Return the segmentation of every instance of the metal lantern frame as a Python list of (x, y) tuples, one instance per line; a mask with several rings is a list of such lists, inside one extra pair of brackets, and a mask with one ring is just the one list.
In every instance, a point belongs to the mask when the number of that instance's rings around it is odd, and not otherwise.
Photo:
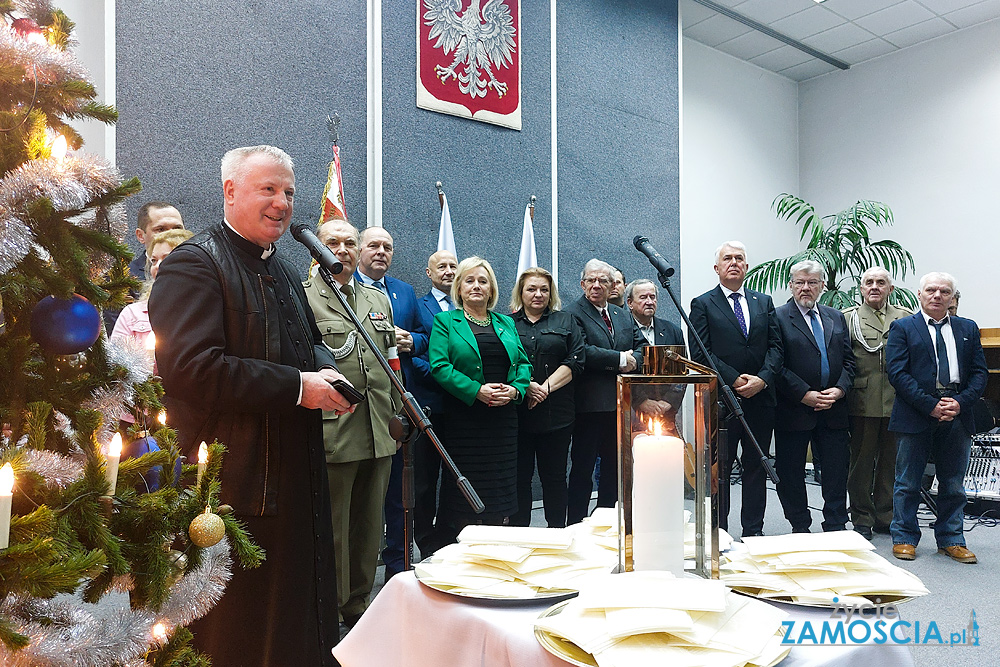
[(634, 444), (636, 436), (647, 432), (635, 407), (651, 396), (681, 397), (675, 409), (674, 425), (678, 414), (688, 415), (687, 431), (682, 438), (685, 448), (683, 471), (680, 480), (664, 480), (664, 484), (684, 484), (684, 510), (690, 510), (694, 523), (694, 559), (684, 559), (684, 571), (706, 578), (719, 579), (718, 412), (718, 378), (710, 369), (683, 357), (684, 346), (649, 346), (644, 348), (643, 374), (620, 375), (617, 382), (618, 414), (618, 499), (619, 573), (634, 570), (633, 500), (634, 482)]

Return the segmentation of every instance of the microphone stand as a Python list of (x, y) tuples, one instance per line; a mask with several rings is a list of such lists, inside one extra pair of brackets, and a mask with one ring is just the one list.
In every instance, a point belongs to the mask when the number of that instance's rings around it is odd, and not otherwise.
[[(730, 386), (725, 382), (699, 334), (692, 324), (686, 312), (682, 307), (671, 287), (670, 274), (664, 271), (658, 271), (658, 279), (670, 297), (679, 313), (687, 326), (689, 333), (698, 346), (708, 365), (720, 380), (722, 398), (730, 413), (729, 418), (736, 417), (742, 425), (745, 437), (748, 437), (757, 451), (762, 465), (773, 483), (778, 484), (779, 478), (761, 448), (747, 422), (742, 407), (734, 395)], [(720, 455), (725, 455), (728, 462), (728, 434), (725, 435)], [(724, 481), (728, 488), (729, 479)]]
[(332, 271), (327, 267), (323, 257), (313, 254), (319, 265), (319, 273), (333, 292), (358, 333), (375, 355), (394, 388), (401, 394), (404, 415), (397, 415), (390, 420), (390, 433), (397, 441), (402, 443), (404, 464), (403, 475), (404, 537), (407, 547), (404, 551), (404, 569), (412, 569), (413, 508), (415, 503), (413, 472), (412, 442), (417, 431), (413, 430), (413, 424), (424, 433), (437, 450), (446, 468), (453, 476), (459, 489), (475, 513), (483, 513), (485, 505), (469, 481), (459, 470), (435, 432), (428, 418), (412, 394), (406, 389), (368, 333), (340, 290)]

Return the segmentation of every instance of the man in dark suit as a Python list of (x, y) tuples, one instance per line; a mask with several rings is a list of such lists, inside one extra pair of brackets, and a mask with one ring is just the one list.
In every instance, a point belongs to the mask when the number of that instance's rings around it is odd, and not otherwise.
[(685, 345), (681, 329), (672, 322), (655, 316), (658, 300), (658, 289), (655, 283), (647, 279), (638, 279), (628, 284), (624, 291), (625, 301), (639, 329), (649, 345)]
[(855, 360), (845, 318), (839, 310), (817, 304), (825, 279), (823, 267), (814, 260), (804, 260), (791, 267), (789, 285), (793, 298), (775, 311), (782, 339), (784, 364), (777, 381), (778, 399), (777, 412), (781, 417), (775, 428), (775, 465), (780, 481), (776, 489), (785, 514), (794, 532), (808, 532), (811, 523), (804, 478), (804, 468), (807, 448), (811, 442), (813, 455), (822, 465), (823, 531), (844, 530), (848, 521), (846, 488), (849, 462), (849, 422), (846, 396), (852, 385), (855, 369)]
[(937, 517), (934, 530), (938, 551), (961, 563), (977, 563), (976, 555), (965, 547), (963, 516), (966, 496), (963, 482), (968, 466), (974, 421), (972, 408), (985, 389), (988, 374), (978, 327), (972, 320), (949, 315), (948, 308), (955, 292), (955, 279), (947, 273), (930, 273), (921, 278), (918, 296), (922, 311), (892, 323), (886, 345), (886, 363), (889, 380), (897, 392), (888, 429), (897, 435), (896, 475), (893, 496), (893, 518), (890, 526), (894, 557), (913, 561), (921, 533), (916, 517), (921, 482), (929, 455), (933, 456), (938, 480)]
[(608, 302), (608, 296), (612, 281), (612, 266), (593, 258), (585, 266), (581, 276), (582, 297), (564, 309), (578, 320), (584, 332), (586, 357), (584, 371), (578, 382), (574, 379), (576, 415), (571, 452), (567, 524), (579, 523), (588, 514), (596, 457), (600, 452), (601, 460), (598, 507), (613, 507), (617, 499), (617, 377), (619, 373), (636, 371), (641, 361), (640, 349), (647, 343), (628, 312)]
[[(741, 402), (749, 429), (765, 454), (769, 452), (774, 426), (776, 398), (775, 388), (783, 359), (782, 341), (771, 297), (745, 288), (743, 284), (748, 268), (745, 245), (738, 241), (728, 241), (718, 248), (714, 267), (721, 284), (691, 301), (690, 320), (726, 383), (733, 389)], [(727, 424), (726, 451), (722, 457), (720, 493), (720, 527), (727, 529), (731, 490), (728, 482), (741, 442), (742, 486), (741, 524), (743, 536), (762, 535), (766, 502), (766, 473), (757, 451), (749, 441), (740, 421), (732, 418)], [(701, 363), (708, 363), (695, 341), (688, 341), (692, 359)]]
[[(426, 557), (444, 545), (434, 526), (437, 504), (437, 487), (441, 466), (440, 456), (428, 438), (421, 434), (414, 443), (414, 486), (415, 496), (414, 519), (414, 539), (421, 555)], [(431, 290), (417, 302), (418, 325), (415, 331), (429, 335), (433, 327), (434, 316), (439, 312), (455, 310), (450, 294), (457, 268), (457, 259), (451, 251), (441, 250), (436, 252), (429, 257), (426, 273), (432, 284)], [(440, 439), (444, 440), (443, 425), (444, 391), (431, 376), (427, 352), (412, 356), (413, 372), (408, 387), (420, 405), (429, 411), (429, 416)]]
[[(381, 290), (391, 302), (396, 335), (396, 345), (404, 381), (408, 385), (414, 373), (412, 356), (426, 352), (429, 335), (418, 331), (417, 300), (413, 287), (398, 279), (386, 275), (391, 266), (394, 249), (393, 238), (384, 228), (376, 226), (364, 229), (361, 233), (361, 252), (355, 278), (363, 284)], [(386, 568), (386, 579), (403, 570), (403, 561), (402, 452), (398, 450), (394, 456), (385, 501), (386, 529), (386, 543), (382, 555)]]

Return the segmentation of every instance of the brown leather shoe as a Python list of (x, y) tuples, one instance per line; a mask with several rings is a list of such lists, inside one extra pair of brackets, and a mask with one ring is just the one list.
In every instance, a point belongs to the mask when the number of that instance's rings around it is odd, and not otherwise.
[(892, 550), (893, 555), (898, 559), (905, 560), (914, 560), (916, 556), (915, 551), (915, 545), (905, 544), (894, 544)]
[(957, 562), (969, 564), (977, 564), (977, 558), (974, 553), (969, 550), (964, 546), (960, 545), (955, 545), (938, 549), (938, 553), (945, 554)]

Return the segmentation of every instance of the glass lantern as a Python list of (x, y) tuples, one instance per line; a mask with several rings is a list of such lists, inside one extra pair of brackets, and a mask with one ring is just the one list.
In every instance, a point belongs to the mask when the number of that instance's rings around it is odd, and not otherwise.
[(683, 357), (684, 346), (646, 346), (644, 350), (643, 374), (618, 376), (618, 473), (619, 571), (662, 570), (681, 576), (686, 572), (709, 578), (719, 578), (718, 495), (718, 431), (717, 378), (711, 370)]

